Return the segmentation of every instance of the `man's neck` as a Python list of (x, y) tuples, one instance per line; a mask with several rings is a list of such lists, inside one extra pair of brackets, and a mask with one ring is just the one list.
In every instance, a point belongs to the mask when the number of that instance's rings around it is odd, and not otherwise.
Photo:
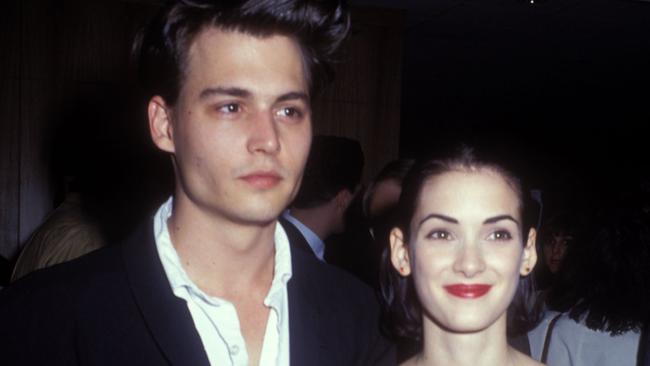
[(328, 207), (322, 206), (306, 209), (291, 208), (290, 214), (297, 219), (304, 225), (312, 231), (323, 241), (332, 233), (331, 224), (329, 218), (331, 214)]
[(179, 200), (174, 203), (173, 212), (167, 223), (172, 243), (177, 252), (183, 267), (193, 282), (207, 294), (234, 301), (243, 296), (265, 296), (272, 282), (274, 267), (274, 256), (275, 252), (274, 239), (276, 220), (264, 225), (246, 225), (232, 221), (220, 215), (206, 212), (191, 204)]

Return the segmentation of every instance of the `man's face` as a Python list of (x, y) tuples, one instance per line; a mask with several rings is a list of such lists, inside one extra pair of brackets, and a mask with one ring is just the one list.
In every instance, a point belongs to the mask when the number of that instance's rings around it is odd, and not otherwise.
[[(184, 80), (177, 103), (172, 109), (165, 105), (162, 99), (154, 97), (148, 106), (153, 139), (160, 148), (173, 153), (175, 161), (176, 183), (176, 205), (184, 205), (229, 221), (244, 224), (264, 225), (273, 221), (295, 195), (300, 183), (311, 140), (311, 114), (308, 91), (299, 45), (290, 38), (278, 35), (260, 38), (233, 31), (208, 28), (199, 34), (189, 48)], [(156, 111), (165, 113), (169, 123), (161, 122), (156, 129)], [(158, 109), (150, 104), (157, 102), (161, 105)]]

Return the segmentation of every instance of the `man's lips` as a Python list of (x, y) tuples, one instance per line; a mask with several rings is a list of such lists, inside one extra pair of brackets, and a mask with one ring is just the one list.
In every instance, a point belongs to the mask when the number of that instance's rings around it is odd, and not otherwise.
[(281, 176), (274, 172), (255, 172), (244, 175), (239, 179), (241, 179), (254, 187), (264, 189), (272, 188), (280, 182), (282, 178)]
[(445, 290), (452, 295), (458, 297), (467, 299), (471, 299), (478, 298), (483, 296), (489, 292), (492, 286), (487, 284), (453, 284), (444, 286)]

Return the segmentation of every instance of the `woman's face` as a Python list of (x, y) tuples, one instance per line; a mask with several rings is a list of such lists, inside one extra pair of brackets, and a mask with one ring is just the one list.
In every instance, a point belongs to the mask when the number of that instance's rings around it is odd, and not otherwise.
[(482, 169), (473, 172), (454, 171), (431, 177), (422, 187), (417, 208), (411, 221), (408, 243), (404, 243), (403, 233), (397, 228), (391, 232), (392, 262), (402, 275), (412, 275), (417, 293), (422, 306), (424, 323), (436, 324), (444, 329), (454, 332), (476, 332), (487, 328), (502, 319), (505, 325), (505, 312), (514, 295), (520, 276), (529, 274), (536, 261), (534, 246), (535, 230), (522, 237), (520, 207), (518, 195), (502, 176), (492, 170)]

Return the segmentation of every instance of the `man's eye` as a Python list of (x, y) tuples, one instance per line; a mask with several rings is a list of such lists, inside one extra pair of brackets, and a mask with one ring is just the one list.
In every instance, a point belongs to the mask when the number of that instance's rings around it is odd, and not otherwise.
[(219, 112), (224, 113), (235, 113), (240, 112), (241, 108), (239, 104), (233, 103), (227, 103), (229, 104), (222, 105), (218, 108)]
[(297, 118), (303, 117), (301, 111), (296, 108), (292, 107), (283, 107), (278, 110), (277, 114), (282, 117)]
[(429, 239), (438, 240), (451, 240), (452, 238), (452, 234), (444, 230), (435, 230), (428, 233), (426, 237)]
[(497, 230), (489, 235), (488, 239), (491, 240), (500, 241), (504, 241), (512, 239), (511, 235), (508, 231), (504, 230)]

